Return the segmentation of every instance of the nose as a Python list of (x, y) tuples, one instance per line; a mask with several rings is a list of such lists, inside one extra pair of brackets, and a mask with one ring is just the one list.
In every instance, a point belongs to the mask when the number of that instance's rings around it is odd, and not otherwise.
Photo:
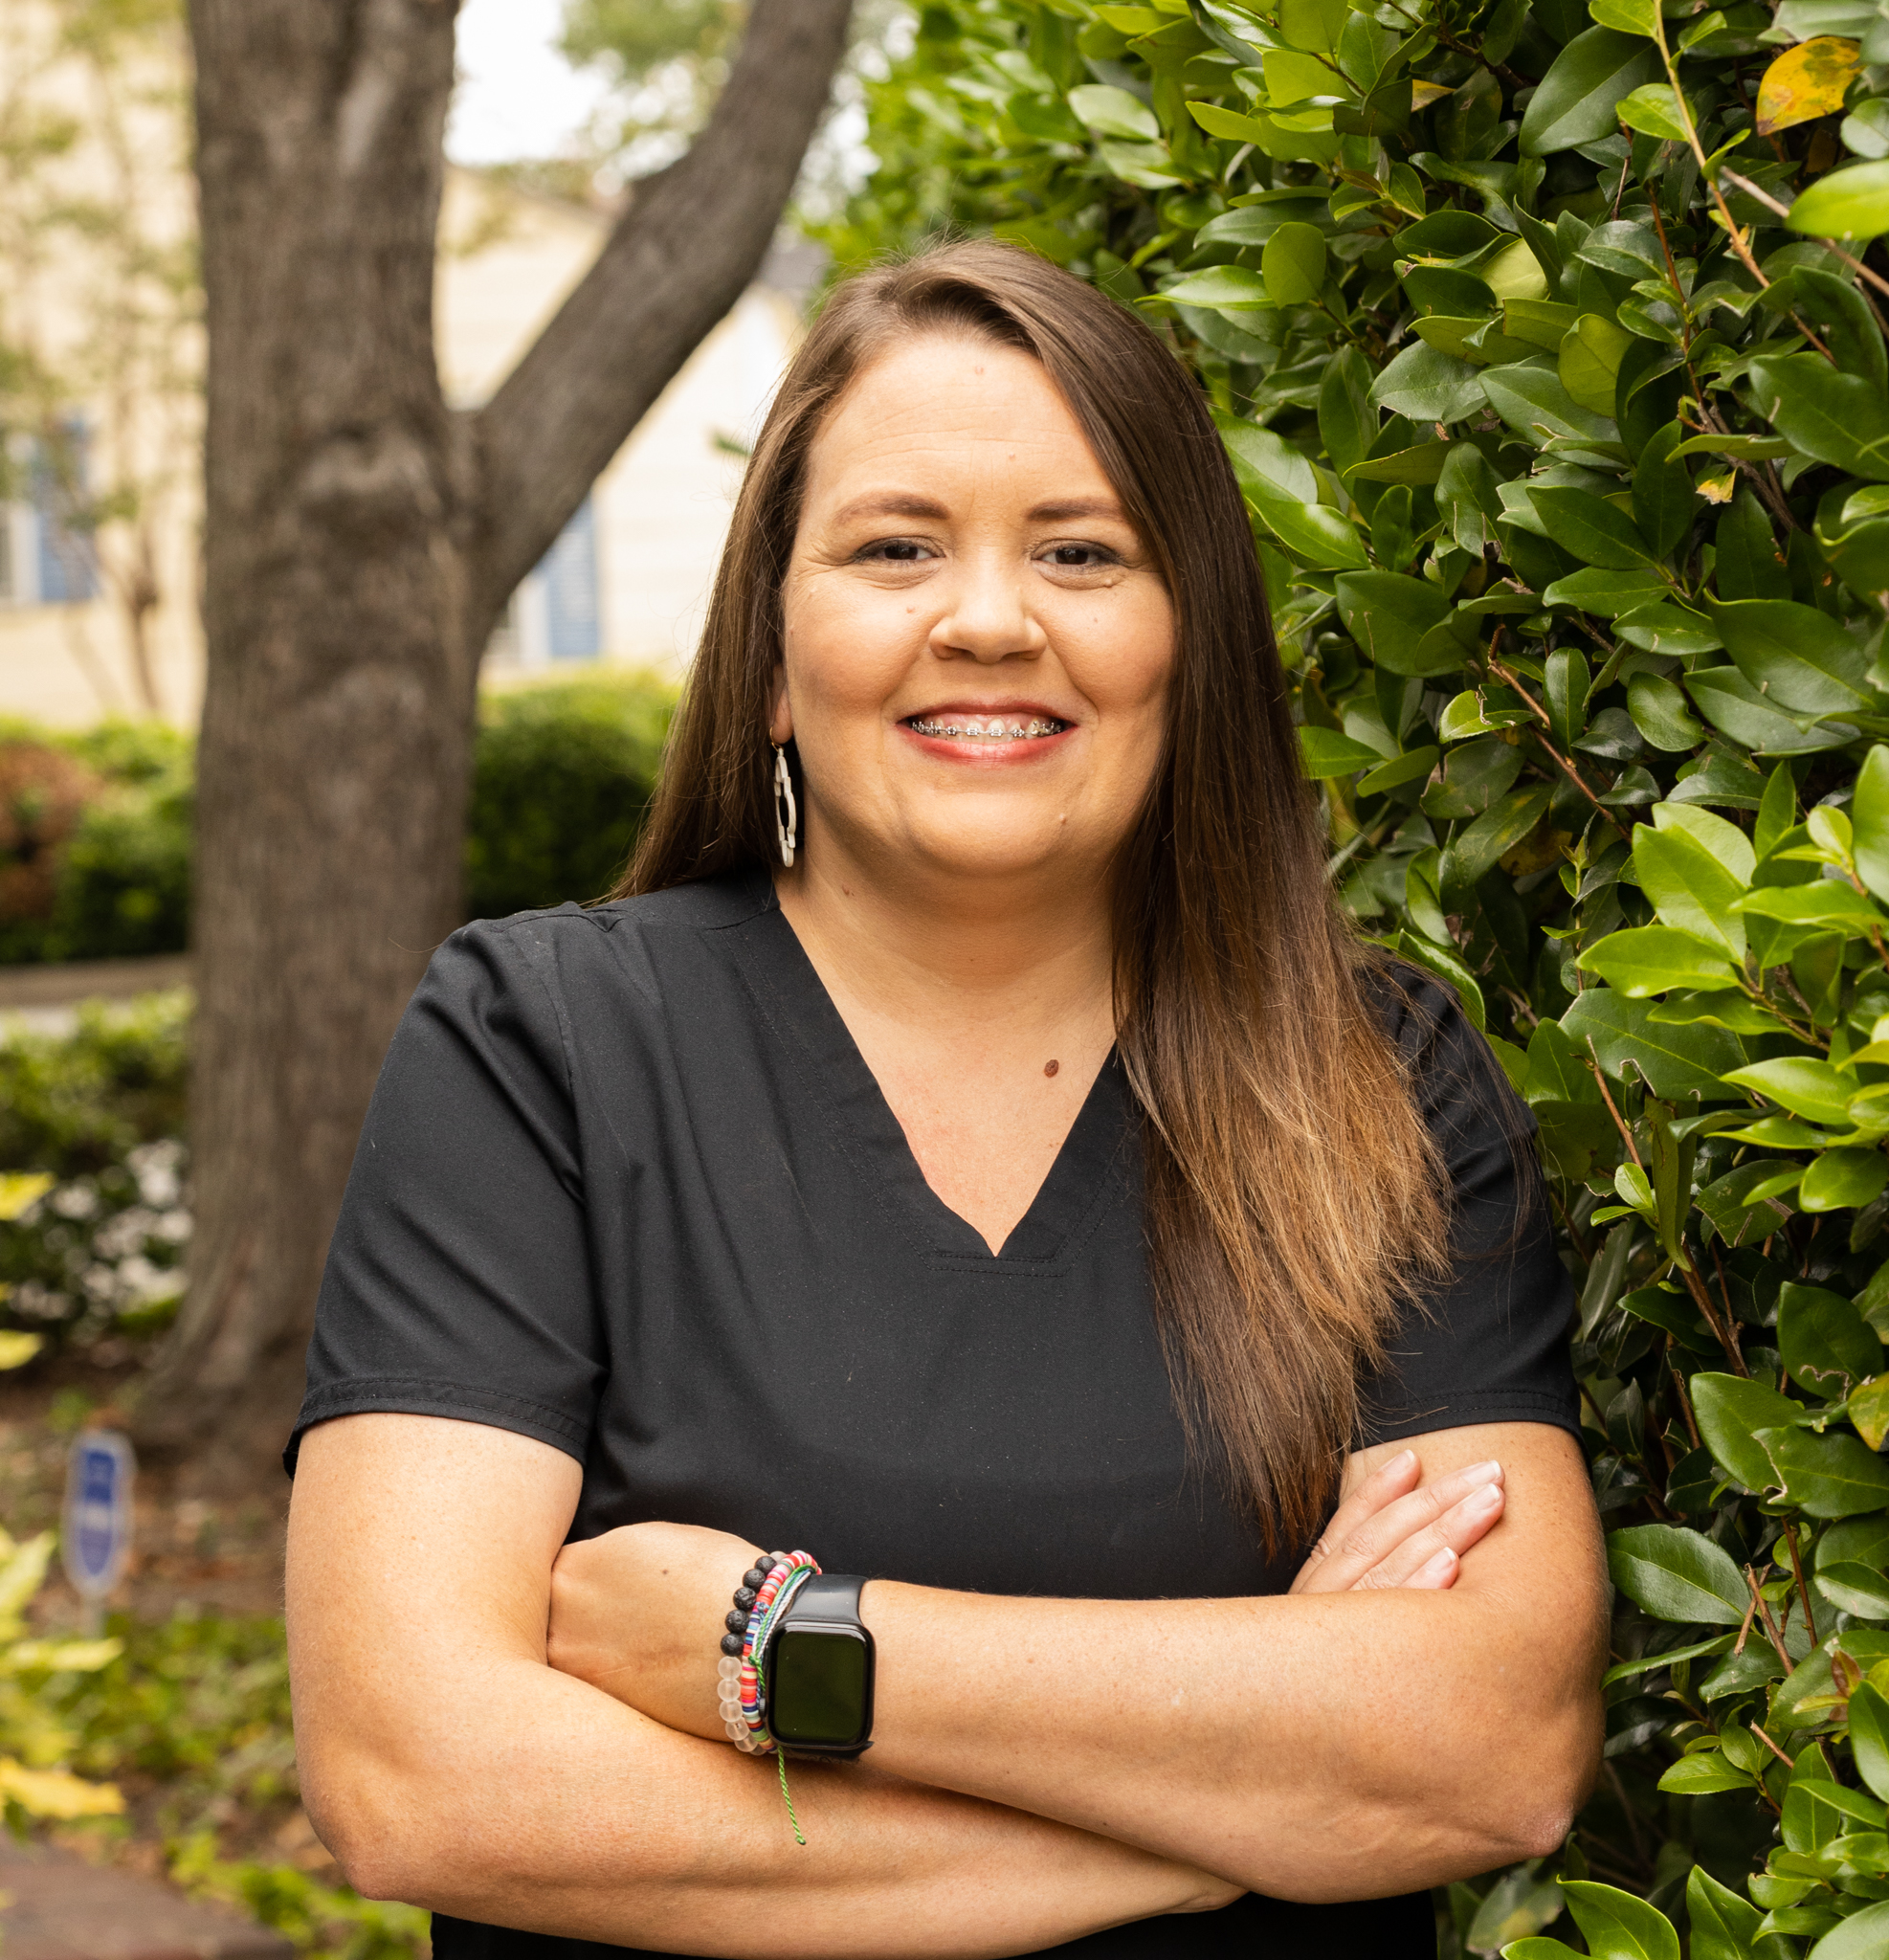
[(1034, 658), (1047, 649), (1047, 636), (1031, 604), (1028, 567), (1011, 560), (1007, 554), (993, 550), (969, 553), (952, 562), (944, 607), (928, 635), (931, 652), (939, 658), (971, 658), (982, 664), (993, 664), (1014, 657)]

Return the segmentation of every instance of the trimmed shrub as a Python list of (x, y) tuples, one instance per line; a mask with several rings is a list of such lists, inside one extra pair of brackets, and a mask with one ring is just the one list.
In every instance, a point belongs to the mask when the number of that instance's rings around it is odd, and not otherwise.
[(649, 676), (611, 677), (599, 675), (487, 696), (482, 703), (467, 843), (467, 902), (469, 917), (483, 918), (602, 896), (621, 874), (638, 832), (654, 786), (675, 698), (674, 688)]

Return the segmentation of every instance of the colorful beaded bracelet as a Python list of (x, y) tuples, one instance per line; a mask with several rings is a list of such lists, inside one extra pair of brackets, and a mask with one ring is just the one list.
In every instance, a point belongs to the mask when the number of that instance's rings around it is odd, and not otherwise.
[(725, 1619), (718, 1670), (719, 1707), (727, 1738), (744, 1753), (759, 1756), (776, 1755), (783, 1796), (797, 1842), (805, 1844), (787, 1786), (785, 1759), (765, 1724), (765, 1689), (767, 1645), (799, 1588), (822, 1570), (809, 1553), (798, 1551), (767, 1555), (745, 1573)]

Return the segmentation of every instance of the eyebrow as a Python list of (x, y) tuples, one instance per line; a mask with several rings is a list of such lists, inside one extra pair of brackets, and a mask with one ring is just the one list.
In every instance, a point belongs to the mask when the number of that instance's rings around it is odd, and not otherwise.
[[(836, 515), (835, 521), (842, 523), (867, 517), (904, 517), (933, 520), (947, 519), (949, 511), (935, 500), (913, 492), (872, 493), (846, 504)], [(1061, 522), (1085, 518), (1104, 518), (1126, 523), (1125, 515), (1112, 498), (1078, 498), (1047, 501), (1033, 507), (1027, 514), (1029, 521), (1038, 523)]]

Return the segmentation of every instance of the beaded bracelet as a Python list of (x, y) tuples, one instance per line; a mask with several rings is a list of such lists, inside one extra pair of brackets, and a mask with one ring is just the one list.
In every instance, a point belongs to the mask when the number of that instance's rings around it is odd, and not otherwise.
[(788, 1784), (785, 1754), (765, 1726), (765, 1690), (767, 1645), (798, 1590), (821, 1569), (809, 1553), (796, 1551), (765, 1555), (744, 1575), (725, 1620), (718, 1670), (719, 1705), (727, 1737), (745, 1754), (775, 1757), (782, 1796), (796, 1841), (806, 1847)]

